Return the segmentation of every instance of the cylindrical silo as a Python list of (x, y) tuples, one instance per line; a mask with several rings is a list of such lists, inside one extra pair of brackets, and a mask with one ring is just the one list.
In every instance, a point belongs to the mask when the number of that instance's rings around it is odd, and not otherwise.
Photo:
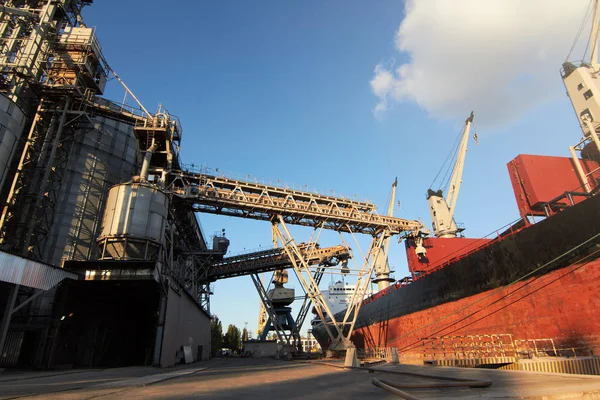
[(93, 117), (94, 129), (84, 126), (77, 130), (74, 136), (76, 140), (71, 149), (68, 163), (60, 189), (59, 200), (55, 209), (52, 227), (45, 251), (45, 260), (59, 266), (63, 260), (87, 260), (95, 258), (96, 240), (98, 236), (108, 190), (114, 185), (131, 180), (137, 169), (137, 142), (131, 124), (99, 116)]
[(169, 197), (154, 185), (144, 182), (136, 183), (130, 182), (113, 186), (108, 193), (101, 231), (98, 240), (100, 251), (100, 259), (139, 260), (156, 260), (160, 247), (163, 243), (164, 234), (166, 225), (169, 206)]
[(25, 114), (15, 103), (0, 93), (0, 191), (7, 181), (12, 182), (7, 177), (8, 172), (11, 161), (16, 152), (16, 148), (18, 140), (21, 135), (26, 122)]

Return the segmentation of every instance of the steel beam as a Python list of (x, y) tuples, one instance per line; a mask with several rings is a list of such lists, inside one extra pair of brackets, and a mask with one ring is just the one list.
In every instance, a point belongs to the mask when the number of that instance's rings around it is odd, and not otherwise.
[(291, 260), (299, 280), (311, 302), (315, 305), (315, 309), (325, 328), (332, 342), (331, 348), (335, 350), (343, 350), (353, 346), (350, 338), (365, 294), (369, 284), (372, 273), (385, 238), (389, 235), (386, 231), (373, 238), (371, 247), (360, 271), (358, 280), (353, 294), (342, 320), (337, 320), (324, 298), (319, 288), (319, 282), (314, 278), (318, 276), (312, 274), (308, 264), (301, 256), (300, 251), (288, 229), (283, 218), (279, 217), (280, 227), (275, 226), (274, 230)]
[[(283, 248), (276, 248), (266, 250), (238, 255), (226, 258), (211, 265), (206, 275), (207, 280), (214, 280), (257, 273), (268, 272), (280, 269), (291, 268), (292, 264), (288, 255)], [(350, 249), (348, 247), (340, 245), (324, 248), (320, 248), (314, 245), (299, 245), (300, 252), (310, 265), (317, 265), (335, 263), (352, 257)]]
[(265, 330), (267, 328), (270, 322), (271, 322), (280, 341), (285, 343), (290, 344), (292, 336), (290, 332), (289, 336), (285, 331), (283, 327), (280, 323), (279, 319), (276, 314), (272, 303), (268, 296), (267, 292), (258, 275), (256, 274), (252, 274), (251, 277), (259, 295), (261, 301), (269, 317), (269, 320), (265, 326)]
[(190, 202), (194, 206), (194, 211), (262, 220), (273, 221), (281, 218), (284, 223), (330, 229), (342, 232), (354, 232), (375, 235), (384, 230), (388, 231), (391, 235), (414, 232), (422, 229), (422, 224), (418, 221), (402, 219), (378, 214), (375, 205), (369, 202), (361, 202), (339, 197), (327, 196), (314, 193), (283, 188), (188, 171), (170, 171), (168, 188), (174, 195)]

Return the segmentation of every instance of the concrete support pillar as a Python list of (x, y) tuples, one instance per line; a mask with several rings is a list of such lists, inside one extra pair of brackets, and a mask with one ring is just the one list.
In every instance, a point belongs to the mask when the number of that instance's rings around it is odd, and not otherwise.
[(156, 333), (155, 338), (153, 359), (152, 366), (161, 366), (161, 357), (166, 315), (166, 311), (168, 298), (168, 293), (169, 289), (167, 285), (166, 291), (164, 288), (161, 292), (159, 304), (159, 315), (158, 322), (156, 328)]
[(390, 362), (393, 364), (398, 364), (399, 362), (399, 356), (398, 349), (396, 348), (391, 348), (391, 358)]
[(346, 354), (344, 366), (347, 367), (355, 368), (356, 367), (360, 367), (360, 363), (357, 358), (356, 352), (356, 348), (354, 347), (348, 347), (346, 351)]

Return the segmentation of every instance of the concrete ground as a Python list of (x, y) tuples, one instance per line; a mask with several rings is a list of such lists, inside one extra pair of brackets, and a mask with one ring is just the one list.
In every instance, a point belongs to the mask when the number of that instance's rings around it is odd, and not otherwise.
[(174, 368), (158, 369), (147, 367), (134, 367), (99, 370), (72, 370), (68, 371), (19, 373), (8, 371), (0, 375), (0, 399), (26, 398), (31, 399), (176, 399), (199, 398), (222, 399), (351, 399), (361, 400), (372, 399), (394, 399), (398, 397), (372, 385), (371, 379), (375, 378), (400, 383), (428, 383), (445, 381), (420, 377), (412, 374), (422, 374), (492, 381), (492, 387), (485, 388), (402, 389), (418, 399), (514, 399), (522, 398), (537, 399), (600, 399), (600, 377), (592, 376), (442, 367), (400, 366), (382, 365), (369, 370), (348, 370), (340, 368), (341, 362), (312, 362), (282, 361), (270, 359), (251, 359), (229, 358), (212, 360)]

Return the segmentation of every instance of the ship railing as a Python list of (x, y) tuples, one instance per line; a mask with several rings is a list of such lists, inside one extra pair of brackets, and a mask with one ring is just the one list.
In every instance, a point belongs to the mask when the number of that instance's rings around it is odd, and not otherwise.
[(389, 362), (393, 359), (393, 355), (397, 353), (397, 349), (390, 347), (371, 347), (373, 348), (357, 349), (356, 355), (358, 359), (363, 361), (370, 360), (384, 360)]
[[(440, 270), (451, 264), (512, 235), (525, 228), (529, 223), (522, 223), (523, 219), (519, 218), (505, 225), (483, 237), (478, 241), (470, 243), (441, 259), (425, 271), (421, 271), (417, 278), (418, 279)], [(590, 197), (600, 190), (600, 184), (593, 191), (589, 193), (581, 192), (581, 187), (568, 191), (542, 204), (542, 209), (547, 216), (554, 214), (556, 208), (563, 209), (577, 203), (576, 197)], [(561, 200), (566, 200), (570, 204), (560, 203)]]
[(511, 334), (478, 334), (480, 335), (446, 336), (422, 339), (422, 353), (424, 362), (435, 361), (477, 360), (482, 363), (506, 362), (511, 359), (515, 362), (521, 359), (532, 359), (548, 357), (564, 357), (568, 358), (589, 357), (595, 354), (594, 348), (586, 346), (557, 347), (552, 338), (529, 339), (514, 339)]
[(466, 245), (438, 261), (433, 267), (421, 272), (418, 277), (419, 279), (444, 268), (450, 264), (466, 257), (488, 246), (516, 233), (525, 227), (518, 224), (521, 219), (521, 217), (501, 227), (481, 238), (477, 242), (472, 242)]
[[(507, 224), (474, 242), (472, 242), (450, 254), (436, 263), (435, 266), (425, 271), (418, 271), (414, 279), (419, 279), (444, 268), (448, 265), (488, 246), (516, 233), (526, 226), (517, 224), (522, 219), (520, 218)], [(368, 303), (386, 295), (390, 292), (401, 288), (412, 282), (412, 280), (407, 282), (404, 278), (397, 281), (393, 285), (374, 294), (365, 299), (362, 303)]]
[[(598, 189), (599, 185), (595, 190), (589, 193), (585, 192), (577, 191), (568, 191), (542, 204), (542, 207), (547, 218), (548, 217), (568, 207), (572, 206), (576, 204), (576, 198), (579, 197), (590, 198)], [(560, 202), (566, 199), (567, 203)]]
[(547, 357), (559, 357), (572, 358), (593, 356), (595, 354), (594, 349), (584, 345), (580, 345), (567, 347), (557, 347), (555, 344), (553, 339), (523, 339), (519, 340), (515, 340), (515, 345), (520, 359), (531, 359)]
[(422, 341), (423, 349), (423, 358), (425, 361), (438, 360), (471, 360), (475, 359), (482, 360), (512, 359), (516, 360), (519, 357), (511, 334), (481, 334), (479, 335), (453, 336), (447, 336), (431, 338)]
[(556, 356), (558, 353), (553, 339), (518, 339), (520, 340), (515, 340), (515, 344), (517, 351), (521, 356), (521, 358), (532, 358), (532, 356), (538, 357), (543, 356)]

